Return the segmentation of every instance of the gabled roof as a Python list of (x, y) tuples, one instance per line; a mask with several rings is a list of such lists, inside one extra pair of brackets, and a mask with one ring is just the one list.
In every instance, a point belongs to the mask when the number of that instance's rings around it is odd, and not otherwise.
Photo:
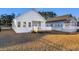
[(47, 22), (54, 21), (63, 21), (73, 17), (74, 16), (69, 15), (65, 15), (63, 16), (59, 16), (51, 18), (49, 18), (48, 17)]
[(36, 21), (45, 21), (45, 18), (40, 15), (37, 11), (31, 10), (27, 12), (26, 12), (15, 18), (15, 20), (23, 20)]

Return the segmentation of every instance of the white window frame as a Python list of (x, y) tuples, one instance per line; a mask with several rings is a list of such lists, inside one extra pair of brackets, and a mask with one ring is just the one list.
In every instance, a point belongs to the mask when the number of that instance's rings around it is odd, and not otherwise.
[(23, 27), (26, 27), (26, 22), (24, 20), (23, 25)]
[(28, 27), (31, 27), (32, 23), (31, 25), (31, 22), (28, 22)]
[(17, 23), (17, 27), (21, 27), (21, 22), (19, 20)]

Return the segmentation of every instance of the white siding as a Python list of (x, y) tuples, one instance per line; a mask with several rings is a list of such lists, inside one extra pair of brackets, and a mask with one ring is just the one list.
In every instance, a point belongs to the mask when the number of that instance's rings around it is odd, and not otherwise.
[[(25, 13), (18, 17), (13, 20), (14, 22), (12, 25), (13, 30), (17, 33), (21, 33), (32, 32), (33, 28), (32, 25), (32, 21), (40, 21), (41, 23), (41, 29), (42, 31), (44, 27), (45, 29), (45, 20), (40, 14), (35, 11), (30, 11), (26, 13)], [(21, 27), (17, 27), (18, 24), (16, 23), (21, 22)], [(26, 27), (23, 27), (23, 22), (26, 22)], [(31, 27), (27, 26), (30, 25), (27, 23), (31, 22)]]
[[(55, 30), (62, 31), (63, 30), (63, 26), (64, 22), (62, 21), (59, 21), (55, 22), (51, 22), (47, 23), (48, 27), (51, 27), (49, 26), (53, 27), (50, 29)], [(53, 25), (54, 26), (52, 26), (52, 25)], [(59, 25), (61, 26), (58, 26)]]
[[(52, 27), (52, 31), (53, 30), (61, 31), (66, 32), (76, 32), (77, 30), (77, 26), (76, 28), (77, 24), (77, 21), (76, 20), (72, 18), (70, 21), (69, 26), (65, 26), (65, 25), (64, 21), (51, 22), (50, 22), (46, 24), (50, 26), (47, 27)], [(59, 24), (63, 26), (58, 26), (58, 23)], [(53, 25), (53, 26), (51, 26), (52, 23)], [(54, 26), (55, 25), (57, 25), (57, 26)], [(74, 26), (72, 25), (74, 24)], [(73, 24), (72, 23), (73, 21)]]
[[(70, 21), (70, 22), (69, 26), (65, 26), (64, 24), (63, 28), (63, 31), (68, 32), (76, 32), (77, 30), (77, 22), (73, 17)], [(72, 23), (73, 23), (73, 24), (72, 25)]]

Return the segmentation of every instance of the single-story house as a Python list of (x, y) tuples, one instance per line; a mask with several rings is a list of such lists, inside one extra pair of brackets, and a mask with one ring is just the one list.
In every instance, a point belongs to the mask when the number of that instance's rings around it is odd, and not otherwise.
[(77, 19), (74, 17), (70, 15), (66, 15), (62, 16), (58, 16), (53, 18), (48, 18), (46, 23), (49, 28), (51, 25), (52, 29), (53, 30), (54, 30), (66, 32), (76, 32), (77, 30)]
[[(79, 32), (79, 21), (77, 21), (77, 32)], [(79, 19), (78, 18), (78, 20), (79, 20)]]
[(40, 31), (47, 30), (55, 30), (67, 32), (76, 32), (76, 28), (75, 28), (77, 23), (76, 18), (69, 15), (61, 16), (56, 17), (47, 19), (47, 20), (36, 11), (35, 10), (31, 10), (29, 11), (24, 13), (14, 19), (13, 20), (12, 25), (12, 29), (17, 33), (25, 33), (35, 31), (42, 30)]
[(40, 30), (47, 30), (45, 29), (50, 30), (50, 28), (46, 28), (45, 24), (46, 26), (46, 21), (44, 17), (41, 16), (38, 12), (34, 10), (31, 10), (27, 12), (22, 14), (22, 15), (19, 16), (14, 19), (13, 20), (12, 25), (12, 29), (17, 33), (21, 33), (32, 32), (33, 30), (37, 31), (37, 29)]

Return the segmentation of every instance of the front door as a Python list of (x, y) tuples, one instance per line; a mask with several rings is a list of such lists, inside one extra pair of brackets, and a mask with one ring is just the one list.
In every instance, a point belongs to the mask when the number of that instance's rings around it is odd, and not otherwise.
[(41, 22), (39, 21), (34, 21), (32, 22), (33, 30), (40, 30), (41, 28)]

